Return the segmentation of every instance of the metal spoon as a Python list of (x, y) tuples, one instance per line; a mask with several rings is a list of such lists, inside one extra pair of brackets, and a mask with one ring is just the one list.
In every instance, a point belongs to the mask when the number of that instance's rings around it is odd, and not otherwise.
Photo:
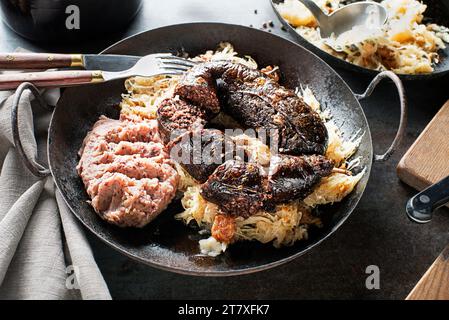
[(325, 14), (315, 2), (311, 0), (298, 0), (303, 3), (316, 19), (319, 25), (322, 38), (326, 38), (332, 35), (336, 37), (356, 26), (365, 25), (370, 24), (368, 25), (374, 28), (382, 26), (387, 21), (387, 13), (385, 8), (381, 5), (379, 3), (367, 1), (353, 3), (342, 7), (338, 9), (329, 15)]

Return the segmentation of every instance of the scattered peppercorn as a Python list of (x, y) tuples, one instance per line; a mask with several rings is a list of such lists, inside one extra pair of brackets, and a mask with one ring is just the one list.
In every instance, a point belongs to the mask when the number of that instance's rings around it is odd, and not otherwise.
[(274, 27), (274, 24), (272, 20), (269, 20), (268, 24), (270, 27)]
[(265, 30), (268, 26), (266, 22), (262, 24), (262, 26)]
[(254, 11), (254, 14), (258, 14), (258, 10), (256, 8)]
[(286, 32), (287, 30), (285, 26), (281, 26), (281, 30)]

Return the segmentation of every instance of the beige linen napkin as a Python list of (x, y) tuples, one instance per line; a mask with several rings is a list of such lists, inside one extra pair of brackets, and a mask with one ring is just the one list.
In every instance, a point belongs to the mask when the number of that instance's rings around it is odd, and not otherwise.
[[(11, 123), (11, 108), (13, 101), (13, 92), (0, 92), (0, 264), (0, 299), (111, 299), (110, 293), (94, 259), (92, 252), (83, 230), (66, 205), (55, 187), (51, 177), (40, 179), (32, 175), (24, 164), (13, 143)], [(46, 165), (46, 138), (50, 112), (40, 107), (29, 90), (25, 90), (19, 103), (19, 130), (24, 150), (30, 160)], [(45, 96), (47, 100), (54, 100), (59, 91)]]

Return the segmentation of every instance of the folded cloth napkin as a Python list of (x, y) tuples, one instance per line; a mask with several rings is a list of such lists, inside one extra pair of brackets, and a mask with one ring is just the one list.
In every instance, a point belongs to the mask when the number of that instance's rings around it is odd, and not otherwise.
[[(0, 299), (111, 299), (110, 293), (94, 259), (91, 249), (80, 224), (73, 216), (55, 187), (51, 177), (37, 178), (27, 169), (13, 143), (11, 120), (11, 110), (14, 96), (13, 92), (0, 92), (0, 265)], [(38, 166), (46, 165), (46, 138), (50, 112), (41, 108), (29, 90), (24, 90), (19, 103), (19, 131), (24, 151), (28, 158)], [(55, 100), (55, 93), (60, 95), (54, 90), (45, 95), (46, 101)]]

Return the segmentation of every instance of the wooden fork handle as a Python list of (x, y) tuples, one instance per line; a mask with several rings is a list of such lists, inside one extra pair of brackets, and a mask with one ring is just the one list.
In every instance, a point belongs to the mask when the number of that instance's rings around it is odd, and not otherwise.
[(81, 54), (64, 54), (42, 53), (0, 53), (0, 69), (43, 69), (67, 67), (83, 67), (83, 58)]
[(73, 71), (63, 71), (41, 72), (24, 73), (4, 74), (0, 75), (0, 90), (12, 90), (17, 88), (22, 82), (30, 82), (39, 88), (60, 87), (64, 87), (82, 84), (104, 82), (102, 71), (95, 71), (75, 70)]

